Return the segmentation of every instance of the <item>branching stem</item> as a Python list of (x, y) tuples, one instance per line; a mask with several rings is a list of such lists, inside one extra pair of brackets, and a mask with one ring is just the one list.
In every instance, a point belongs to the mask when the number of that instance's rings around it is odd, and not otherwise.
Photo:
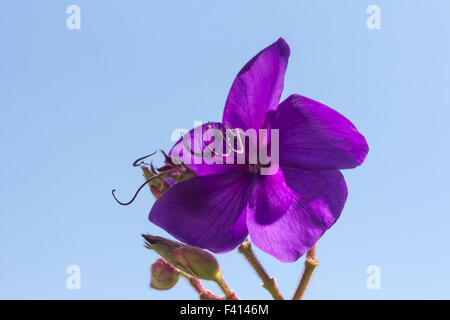
[(219, 274), (217, 280), (216, 278), (216, 282), (224, 293), (225, 295), (225, 300), (239, 300), (234, 293), (229, 287), (225, 281), (221, 274)]
[(199, 295), (200, 300), (224, 300), (224, 298), (211, 292), (211, 291), (205, 288), (200, 280), (196, 278), (187, 275), (183, 275), (194, 289)]
[(270, 293), (275, 300), (283, 300), (283, 298), (277, 287), (275, 279), (269, 276), (255, 255), (248, 240), (246, 240), (238, 247), (238, 251), (243, 254), (246, 259), (252, 267), (256, 272), (263, 282), (262, 286)]

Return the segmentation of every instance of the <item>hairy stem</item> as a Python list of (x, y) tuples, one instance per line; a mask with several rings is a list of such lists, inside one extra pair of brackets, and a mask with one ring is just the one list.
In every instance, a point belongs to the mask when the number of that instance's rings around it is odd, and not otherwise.
[(316, 245), (314, 245), (314, 247), (309, 251), (308, 252), (306, 257), (304, 271), (300, 281), (297, 289), (293, 296), (292, 300), (300, 300), (302, 299), (310, 281), (315, 270), (319, 264), (319, 262), (316, 258)]
[(238, 247), (238, 251), (243, 254), (246, 259), (252, 267), (256, 272), (263, 282), (262, 286), (270, 293), (275, 300), (284, 300), (276, 285), (275, 279), (270, 277), (260, 263), (254, 253), (248, 240), (246, 240)]
[(224, 293), (225, 295), (225, 300), (239, 300), (234, 293), (229, 287), (225, 281), (221, 274), (220, 273), (215, 281), (217, 281), (216, 282)]
[(187, 275), (183, 275), (194, 289), (199, 295), (200, 300), (224, 300), (224, 298), (218, 295), (216, 295), (209, 290), (205, 288), (200, 280), (196, 278)]

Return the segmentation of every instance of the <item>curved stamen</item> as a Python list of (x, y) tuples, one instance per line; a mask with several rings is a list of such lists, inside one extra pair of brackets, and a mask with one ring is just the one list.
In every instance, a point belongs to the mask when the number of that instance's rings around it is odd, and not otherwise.
[[(215, 151), (211, 149), (209, 144), (206, 145), (210, 152), (215, 154), (214, 155), (214, 156), (223, 157), (227, 157), (233, 152), (240, 154), (244, 153), (244, 146), (242, 141), (242, 137), (240, 133), (238, 128), (234, 129), (231, 129), (228, 125), (224, 124), (224, 128), (225, 127), (227, 132), (230, 132), (233, 136), (238, 138), (238, 141), (239, 149), (235, 149), (231, 144), (230, 140), (228, 137), (224, 137), (223, 132), (221, 132), (222, 139), (226, 144), (228, 147), (228, 152), (224, 154), (225, 153)], [(216, 161), (220, 161), (220, 164), (223, 164), (223, 161), (218, 159), (219, 158), (214, 157)], [(238, 133), (234, 133), (235, 129)]]
[[(209, 144), (206, 144), (206, 146), (210, 152), (211, 156), (208, 155), (210, 160), (211, 159), (214, 158), (218, 163), (219, 164), (224, 164), (224, 161), (221, 160), (217, 157), (228, 157), (231, 153), (232, 150), (230, 150), (225, 154), (224, 154), (221, 152), (217, 152), (217, 151), (212, 149), (209, 142)], [(226, 141), (224, 137), (222, 132), (221, 131), (222, 140), (225, 141)]]
[[(199, 138), (199, 146), (201, 150), (201, 152), (200, 153), (196, 152), (193, 150), (191, 148), (187, 143), (187, 142), (185, 139), (185, 138), (188, 134), (187, 132), (183, 137), (183, 144), (187, 151), (193, 155), (199, 157), (203, 157), (205, 156), (209, 159), (213, 158), (212, 157), (206, 154), (206, 155), (203, 152), (203, 135), (200, 135)], [(212, 128), (211, 124), (206, 127), (206, 129), (205, 133), (207, 133), (208, 130)]]
[[(133, 162), (133, 167), (137, 167), (141, 165), (141, 164), (145, 164), (149, 165), (143, 161), (141, 161), (149, 157), (155, 155), (157, 151), (154, 152), (148, 155), (141, 157), (137, 159)], [(142, 162), (139, 162), (140, 161)]]
[(116, 189), (114, 189), (112, 190), (112, 194), (114, 198), (120, 205), (124, 205), (125, 206), (131, 204), (136, 198), (139, 193), (146, 184), (152, 180), (159, 177), (163, 176), (163, 174), (159, 174), (148, 179), (140, 186), (134, 195), (131, 200), (125, 203), (119, 201), (115, 195)]
[[(183, 144), (187, 151), (193, 155), (198, 157), (202, 157), (203, 155), (203, 153), (198, 153), (192, 150), (190, 146), (188, 145), (186, 139), (185, 141), (185, 137), (189, 134), (185, 134), (183, 137)], [(199, 140), (201, 146), (201, 136), (199, 139)]]
[[(201, 134), (199, 137), (199, 146), (202, 152), (196, 152), (190, 147), (185, 137), (189, 134), (182, 135), (183, 144), (186, 150), (191, 154), (198, 157), (206, 157), (209, 159), (214, 159), (218, 161), (222, 164), (224, 163), (223, 161), (218, 159), (217, 157), (227, 157), (233, 152), (240, 154), (245, 152), (241, 134), (240, 133), (240, 128), (232, 129), (227, 125), (223, 124), (227, 132), (231, 132), (230, 133), (233, 137), (237, 137), (238, 141), (238, 149), (235, 149), (233, 145), (231, 145), (230, 139), (221, 132), (221, 137), (228, 147), (228, 153), (218, 152), (210, 147), (211, 142), (209, 143), (205, 143)], [(205, 134), (207, 134), (209, 130), (213, 128), (209, 124), (206, 128)], [(210, 154), (203, 152), (205, 146), (210, 152)], [(236, 130), (236, 134), (234, 131)]]
[[(242, 130), (242, 134), (244, 130), (240, 129), (240, 128), (231, 129), (228, 125), (224, 124), (224, 128), (225, 127), (227, 132), (230, 132), (233, 136), (238, 138), (238, 145), (240, 146), (240, 150), (236, 149), (233, 149), (235, 148), (231, 146), (231, 142), (227, 139), (229, 138), (227, 136), (226, 142), (227, 144), (234, 152), (239, 153), (243, 153), (245, 152), (244, 147), (242, 140), (241, 132), (240, 130)], [(235, 135), (234, 131), (235, 129), (237, 133)]]
[[(203, 156), (209, 159), (211, 159), (214, 157), (208, 154), (204, 154), (203, 151), (204, 150), (203, 146), (203, 142), (204, 142), (205, 146), (209, 149), (210, 149), (209, 146), (212, 141), (207, 142), (209, 143), (203, 141), (203, 136), (200, 138), (199, 139), (199, 144), (203, 154)], [(208, 130), (212, 129), (212, 125), (210, 124), (206, 126), (205, 134), (207, 134)]]

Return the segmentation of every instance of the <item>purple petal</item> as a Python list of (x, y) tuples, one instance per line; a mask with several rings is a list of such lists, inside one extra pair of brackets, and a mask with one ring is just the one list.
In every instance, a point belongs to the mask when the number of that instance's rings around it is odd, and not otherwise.
[(226, 252), (233, 249), (244, 241), (248, 234), (245, 218), (245, 212), (252, 189), (253, 178), (251, 174), (243, 172), (236, 172), (225, 175), (216, 175), (198, 176), (179, 183), (168, 189), (155, 203), (149, 215), (149, 220), (162, 228), (179, 240), (190, 245), (208, 249), (216, 253)]
[(368, 151), (368, 146), (365, 138), (348, 119), (334, 110), (318, 102), (299, 95), (292, 95), (281, 103), (276, 111), (271, 113), (270, 129), (279, 129), (279, 149), (280, 165), (290, 167), (309, 169), (344, 169), (353, 168), (363, 163)]
[(253, 243), (262, 250), (283, 262), (294, 262), (306, 252), (313, 247), (326, 230), (334, 224), (340, 215), (347, 197), (347, 190), (345, 181), (341, 173), (337, 170), (321, 171), (286, 168), (280, 168), (277, 174), (270, 176), (261, 176), (248, 207), (247, 216), (247, 226)]
[(284, 82), (284, 77), (290, 52), (289, 47), (283, 38), (280, 39), (262, 51), (253, 58), (244, 66), (235, 79), (228, 96), (223, 116), (223, 122), (233, 128), (239, 128), (246, 130), (249, 128), (259, 129), (264, 123), (266, 112), (269, 110), (275, 110), (279, 102), (283, 88)]
[[(216, 156), (217, 161), (213, 158), (207, 158), (212, 153), (208, 148), (207, 144), (215, 140), (209, 128), (216, 129), (220, 131), (226, 130), (221, 123), (215, 122), (209, 122), (197, 127), (193, 129), (176, 143), (169, 152), (169, 156), (176, 161), (175, 159), (182, 161), (199, 175), (222, 174), (243, 170), (247, 167), (240, 165), (224, 164), (226, 161), (226, 157), (222, 157)], [(226, 145), (224, 142), (223, 145), (222, 154), (226, 154)], [(209, 148), (214, 148), (211, 144)], [(224, 137), (226, 137), (226, 133), (224, 132)]]

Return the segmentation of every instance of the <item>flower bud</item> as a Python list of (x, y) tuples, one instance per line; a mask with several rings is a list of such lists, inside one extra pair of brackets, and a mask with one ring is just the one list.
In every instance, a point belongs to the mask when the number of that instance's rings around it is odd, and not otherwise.
[[(196, 172), (187, 166), (182, 162), (174, 162), (172, 158), (165, 153), (162, 149), (161, 151), (164, 156), (165, 160), (165, 165), (159, 168), (155, 168), (151, 163), (150, 168), (140, 163), (140, 166), (143, 172), (145, 178), (148, 182), (148, 184), (152, 193), (156, 199), (159, 199), (163, 193), (171, 187), (171, 184), (178, 183), (189, 179), (196, 176)], [(137, 160), (141, 160), (141, 158)]]
[(211, 254), (206, 251), (196, 247), (186, 246), (182, 246), (171, 251), (172, 257), (185, 267), (189, 272), (190, 274), (199, 279), (210, 280), (216, 280), (220, 275), (220, 269), (217, 261), (215, 257)]
[(146, 242), (145, 245), (147, 249), (154, 250), (163, 258), (169, 263), (180, 270), (185, 271), (183, 266), (176, 260), (171, 256), (171, 251), (184, 245), (181, 243), (167, 239), (158, 236), (146, 235), (142, 235)]
[(174, 161), (174, 159), (166, 154), (165, 152), (161, 150), (162, 153), (165, 158), (165, 165), (164, 167), (157, 169), (161, 172), (170, 172), (170, 178), (176, 183), (187, 180), (197, 175), (195, 171), (188, 167), (187, 165), (180, 161)]
[(160, 290), (167, 290), (173, 287), (178, 281), (180, 274), (178, 270), (161, 258), (159, 258), (152, 263), (151, 270), (151, 281), (150, 286), (155, 289)]
[[(155, 178), (149, 181), (148, 184), (152, 193), (155, 197), (157, 200), (168, 188), (169, 190), (170, 184), (162, 177), (158, 178)], [(158, 174), (154, 169), (152, 166), (152, 172), (148, 167), (142, 166), (141, 168), (143, 172), (145, 179), (148, 180)]]
[(199, 279), (210, 280), (217, 280), (220, 275), (220, 269), (217, 261), (213, 255), (202, 249), (196, 247), (188, 246), (184, 244), (157, 236), (146, 235), (142, 235), (146, 241), (146, 248), (156, 251), (157, 253), (175, 268), (189, 275)]
[(180, 165), (175, 166), (174, 173), (173, 177), (172, 178), (176, 183), (184, 181), (192, 178), (196, 176), (196, 175), (195, 171), (194, 171), (188, 167), (183, 163), (178, 164)]

